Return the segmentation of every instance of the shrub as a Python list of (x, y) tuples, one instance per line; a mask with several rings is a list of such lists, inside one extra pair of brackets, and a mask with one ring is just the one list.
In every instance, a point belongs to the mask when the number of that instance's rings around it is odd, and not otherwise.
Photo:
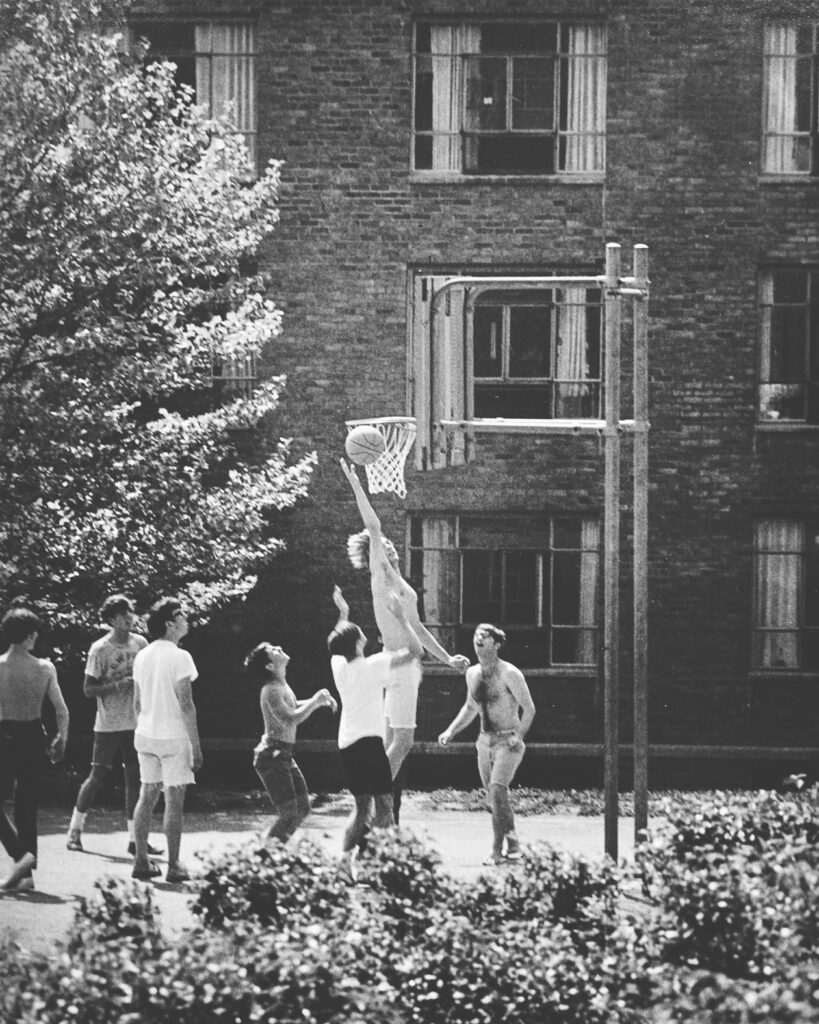
[(318, 846), (304, 839), (292, 845), (258, 839), (246, 845), (212, 858), (204, 858), (205, 872), (199, 892), (192, 909), (208, 927), (219, 927), (228, 922), (252, 917), (264, 924), (282, 924), (294, 918), (306, 917), (322, 920), (347, 910), (350, 902), (350, 890), (338, 868)]
[(158, 947), (162, 942), (158, 915), (150, 888), (137, 883), (108, 877), (94, 883), (95, 893), (90, 897), (78, 897), (74, 919), (67, 939), (67, 951), (72, 954), (81, 954), (97, 944), (132, 940), (143, 949)]

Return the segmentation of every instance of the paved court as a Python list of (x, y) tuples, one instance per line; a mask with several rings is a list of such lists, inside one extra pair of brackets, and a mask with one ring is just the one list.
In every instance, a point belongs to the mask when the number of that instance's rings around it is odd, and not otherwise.
[[(66, 933), (72, 919), (75, 897), (92, 894), (95, 880), (107, 876), (129, 878), (133, 861), (126, 855), (127, 839), (121, 814), (109, 809), (92, 811), (84, 838), (85, 853), (69, 853), (65, 848), (65, 835), (70, 815), (69, 810), (45, 810), (41, 812), (39, 863), (34, 893), (0, 895), (0, 938), (11, 938), (30, 950), (46, 950)], [(481, 866), (492, 844), (489, 814), (459, 811), (423, 811), (409, 801), (402, 811), (402, 825), (428, 841), (442, 856), (443, 869), (456, 877), (470, 879), (489, 869)], [(196, 868), (195, 851), (221, 851), (243, 843), (269, 820), (265, 813), (241, 810), (186, 814), (182, 854), (186, 863)], [(557, 848), (592, 858), (602, 857), (604, 842), (603, 819), (562, 815), (536, 815), (517, 818), (518, 831), (523, 843), (545, 841)], [(170, 934), (179, 933), (192, 923), (190, 891), (161, 882), (153, 885), (163, 925)], [(302, 832), (335, 855), (340, 852), (344, 815), (319, 809), (311, 817)], [(633, 819), (623, 818), (620, 823), (620, 857), (629, 857), (633, 849)], [(0, 872), (5, 873), (9, 862), (0, 849)]]

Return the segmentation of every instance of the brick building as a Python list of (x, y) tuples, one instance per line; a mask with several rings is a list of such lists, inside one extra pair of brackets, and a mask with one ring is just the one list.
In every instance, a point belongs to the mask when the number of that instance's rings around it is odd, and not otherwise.
[[(205, 734), (247, 738), (259, 723), (236, 666), (242, 649), (269, 635), (292, 652), (292, 681), (308, 690), (329, 681), (324, 638), (332, 624), (331, 585), (340, 582), (364, 628), (372, 630), (367, 583), (345, 561), (345, 538), (359, 522), (338, 462), (348, 418), (409, 414), (418, 417), (418, 440), (407, 467), (408, 498), (376, 497), (385, 530), (403, 549), (407, 575), (423, 595), (425, 617), (450, 650), (468, 650), (471, 626), (494, 620), (510, 632), (509, 657), (524, 668), (539, 711), (531, 735), (528, 781), (582, 783), (599, 779), (602, 709), (599, 675), (603, 468), (600, 438), (522, 432), (513, 421), (600, 416), (602, 331), (599, 289), (528, 287), (516, 277), (601, 274), (606, 241), (622, 242), (626, 272), (633, 243), (650, 250), (649, 737), (655, 748), (650, 782), (745, 782), (768, 778), (819, 742), (819, 0), (376, 0), (270, 0), (190, 3), (146, 9), (133, 25), (176, 58), (203, 101), (231, 98), (258, 161), (284, 160), (280, 226), (263, 257), (286, 327), (268, 359), (289, 381), (275, 430), (320, 455), (309, 500), (281, 525), (289, 545), (242, 610), (193, 641), (206, 663), (200, 696)], [(630, 441), (623, 440), (622, 740), (630, 742)], [(431, 663), (422, 692), (418, 740), (432, 741), (461, 704), (463, 680)], [(458, 287), (433, 311), (435, 289), (457, 274), (504, 278), (476, 295)], [(412, 762), (417, 775), (455, 778), (464, 759), (424, 756), (423, 746)], [(316, 718), (301, 733), (308, 739), (330, 738), (330, 727)], [(466, 434), (439, 428), (444, 418), (473, 420)]]

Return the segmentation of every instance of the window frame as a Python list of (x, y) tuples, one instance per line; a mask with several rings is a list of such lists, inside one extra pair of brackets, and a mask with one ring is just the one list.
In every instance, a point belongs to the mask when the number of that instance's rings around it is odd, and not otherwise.
[[(763, 63), (760, 158), (760, 177), (767, 181), (819, 181), (819, 20), (774, 18), (764, 20), (762, 31), (762, 59)], [(809, 80), (810, 84), (808, 127), (777, 130), (775, 119), (791, 115), (798, 119), (799, 97), (798, 73), (800, 60), (810, 60)], [(770, 167), (777, 159), (777, 138), (782, 148), (778, 159), (785, 161), (785, 146), (790, 139), (795, 145), (800, 140), (807, 141), (807, 168), (803, 170), (793, 167), (779, 169)], [(776, 87), (772, 69), (776, 62), (783, 63), (792, 59), (794, 64), (792, 110), (789, 111), (781, 75), (777, 80), (781, 87)], [(791, 53), (784, 49), (773, 49), (772, 33), (778, 29), (782, 32), (795, 31), (794, 43), (797, 48)], [(798, 50), (798, 36), (800, 31), (810, 31), (812, 36), (810, 49), (802, 51)]]
[[(490, 609), (473, 620), (464, 618), (465, 562), (470, 554), (498, 555), (502, 563), (508, 564), (509, 556), (528, 554), (534, 558), (533, 570), (536, 584), (534, 598), (534, 623), (508, 622), (503, 603), (493, 623), (506, 630), (510, 645), (544, 642), (547, 656), (545, 662), (527, 666), (524, 658), (509, 655), (522, 669), (548, 675), (597, 677), (601, 661), (603, 580), (603, 531), (600, 515), (545, 515), (541, 513), (498, 513), (421, 511), (408, 514), (406, 522), (405, 557), (408, 578), (417, 589), (422, 617), (427, 627), (448, 648), (471, 655), (473, 631), (480, 622), (492, 620)], [(458, 594), (448, 593), (456, 608), (458, 621), (437, 621), (431, 617), (426, 598), (429, 582), (425, 574), (425, 554), (439, 550), (457, 559), (456, 586)], [(555, 593), (558, 557), (575, 553), (580, 559), (578, 582), (578, 613), (576, 622), (557, 622)], [(507, 543), (497, 546), (461, 543), (464, 523), (469, 521), (507, 528)], [(555, 661), (555, 636), (561, 633), (574, 635), (574, 644), (589, 648), (591, 660)], [(547, 529), (548, 541), (540, 546), (526, 544), (514, 547), (514, 526), (525, 520), (535, 530)], [(594, 563), (589, 595), (593, 621), (584, 620), (582, 605), (582, 557), (589, 555)], [(446, 546), (424, 543), (423, 526), (445, 523), (451, 527), (454, 543)], [(555, 539), (557, 525), (568, 523), (578, 525), (580, 532), (578, 545), (561, 543)], [(511, 602), (508, 591), (512, 574), (504, 570), (499, 582), (501, 601)], [(592, 527), (593, 539), (583, 541), (586, 526)]]
[[(215, 118), (213, 107), (213, 61), (217, 58), (241, 58), (250, 67), (246, 80), (250, 95), (250, 128), (237, 128), (235, 133), (245, 139), (250, 165), (255, 175), (258, 164), (258, 142), (259, 130), (257, 18), (251, 16), (225, 15), (164, 14), (140, 12), (127, 20), (127, 46), (130, 52), (149, 26), (187, 26), (193, 31), (193, 46), (190, 51), (153, 49), (148, 53), (170, 63), (177, 63), (176, 58), (186, 58), (195, 61), (208, 59), (209, 68), (207, 76), (209, 94), (206, 99), (200, 97), (194, 84), (194, 101), (196, 105), (206, 108), (208, 118)], [(240, 26), (250, 30), (249, 48), (247, 52), (213, 49), (213, 31), (215, 26)], [(210, 49), (200, 51), (196, 49), (196, 29), (207, 26)]]
[[(493, 16), (472, 15), (468, 17), (418, 16), (413, 20), (410, 53), (411, 79), (411, 99), (409, 145), (410, 180), (421, 183), (443, 180), (447, 182), (509, 180), (517, 182), (553, 180), (578, 184), (602, 184), (606, 173), (608, 38), (606, 19), (591, 17)], [(433, 127), (417, 129), (419, 93), (419, 63), (424, 57), (432, 61), (434, 54), (418, 50), (418, 32), (420, 27), (446, 26), (463, 30), (471, 27), (513, 24), (554, 25), (558, 44), (553, 55), (553, 127), (550, 132), (527, 129), (508, 129), (504, 131), (470, 130), (465, 127), (467, 121), (465, 73), (462, 69), (455, 77), (459, 83), (457, 129), (454, 133), (462, 138), (468, 132), (476, 138), (488, 137), (494, 134), (550, 138), (553, 143), (553, 170), (468, 170), (462, 167), (456, 170), (439, 167), (419, 167), (417, 159), (417, 139), (428, 136), (432, 147), (436, 133)], [(574, 132), (563, 124), (565, 103), (562, 98), (563, 81), (569, 61), (574, 58), (598, 59), (602, 81), (599, 87), (602, 95), (599, 115), (601, 126), (598, 131)], [(598, 166), (593, 169), (571, 170), (560, 166), (568, 139), (573, 137), (598, 140), (601, 153)], [(603, 47), (600, 53), (587, 52), (573, 55), (563, 49), (560, 41), (567, 28), (603, 28)], [(510, 80), (514, 67), (514, 60), (545, 56), (537, 53), (527, 54), (492, 52), (484, 54), (451, 50), (450, 55), (459, 57), (463, 66), (467, 60), (484, 57), (506, 60), (506, 124), (515, 100)], [(434, 165), (434, 154), (429, 159)]]
[[(756, 427), (769, 431), (819, 430), (819, 264), (782, 264), (762, 265), (758, 273), (757, 300), (757, 378), (755, 412)], [(804, 349), (803, 358), (804, 374), (800, 381), (773, 381), (771, 368), (774, 342), (773, 329), (774, 315), (776, 310), (804, 310)], [(805, 274), (805, 301), (774, 301), (774, 278), (777, 273)], [(780, 398), (787, 398), (787, 388), (795, 394), (797, 387), (802, 391), (803, 415), (783, 418), (778, 410), (771, 408), (779, 389)], [(811, 361), (817, 366), (815, 379), (811, 378)], [(812, 352), (812, 332), (816, 351)]]
[[(753, 573), (751, 642), (750, 655), (751, 672), (758, 676), (766, 675), (785, 676), (802, 675), (819, 676), (819, 655), (815, 654), (816, 667), (805, 667), (806, 641), (812, 637), (814, 649), (819, 653), (819, 620), (815, 626), (807, 623), (807, 596), (809, 581), (809, 559), (815, 559), (814, 574), (819, 579), (819, 518), (797, 519), (759, 517), (753, 522), (752, 567)], [(760, 603), (768, 598), (763, 596), (762, 557), (798, 558), (796, 599), (794, 603), (796, 621), (791, 625), (769, 625), (762, 621), (764, 613)], [(780, 635), (795, 642), (795, 664), (766, 664), (765, 651), (767, 647), (767, 638)], [(801, 542), (798, 549), (772, 544), (765, 545), (759, 538), (765, 527), (771, 528), (775, 524), (787, 527), (801, 529)], [(808, 540), (810, 534), (815, 538), (813, 544)]]

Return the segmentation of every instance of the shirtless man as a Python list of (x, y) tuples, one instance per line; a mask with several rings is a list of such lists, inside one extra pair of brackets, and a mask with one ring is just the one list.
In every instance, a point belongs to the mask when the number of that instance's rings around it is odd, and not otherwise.
[[(426, 651), (445, 664), (463, 673), (469, 667), (469, 659), (462, 655), (450, 656), (419, 619), (417, 594), (401, 574), (395, 546), (381, 533), (381, 523), (360, 483), (354, 467), (342, 459), (341, 466), (352, 488), (365, 530), (348, 538), (348, 555), (353, 566), (360, 569), (369, 567), (374, 615), (385, 652), (398, 651), (412, 646), (406, 627), (389, 609), (389, 595), (394, 592), (399, 598), (407, 622)], [(396, 825), (399, 817), (402, 783), (399, 774), (414, 743), (418, 692), (422, 676), (420, 657), (392, 667), (385, 703), (386, 731), (386, 750), (392, 774), (394, 791), (394, 814)]]
[(493, 850), (486, 863), (500, 864), (503, 860), (518, 860), (521, 856), (509, 794), (509, 787), (525, 752), (523, 740), (534, 718), (535, 708), (523, 674), (515, 666), (499, 657), (499, 652), (506, 640), (503, 630), (489, 624), (481, 624), (476, 628), (473, 639), (478, 664), (469, 668), (466, 675), (467, 695), (465, 703), (452, 723), (438, 738), (442, 745), (448, 744), (454, 736), (479, 716), (481, 729), (476, 745), (479, 772), (488, 796), (493, 826)]
[(267, 838), (286, 842), (310, 813), (310, 804), (305, 780), (293, 756), (297, 727), (317, 710), (324, 707), (337, 710), (336, 702), (327, 689), (321, 689), (309, 699), (299, 701), (286, 679), (286, 668), (290, 659), (281, 647), (266, 642), (260, 644), (249, 653), (244, 663), (252, 680), (261, 684), (260, 703), (264, 725), (264, 735), (254, 751), (254, 767), (273, 804), (277, 817), (267, 833)]

